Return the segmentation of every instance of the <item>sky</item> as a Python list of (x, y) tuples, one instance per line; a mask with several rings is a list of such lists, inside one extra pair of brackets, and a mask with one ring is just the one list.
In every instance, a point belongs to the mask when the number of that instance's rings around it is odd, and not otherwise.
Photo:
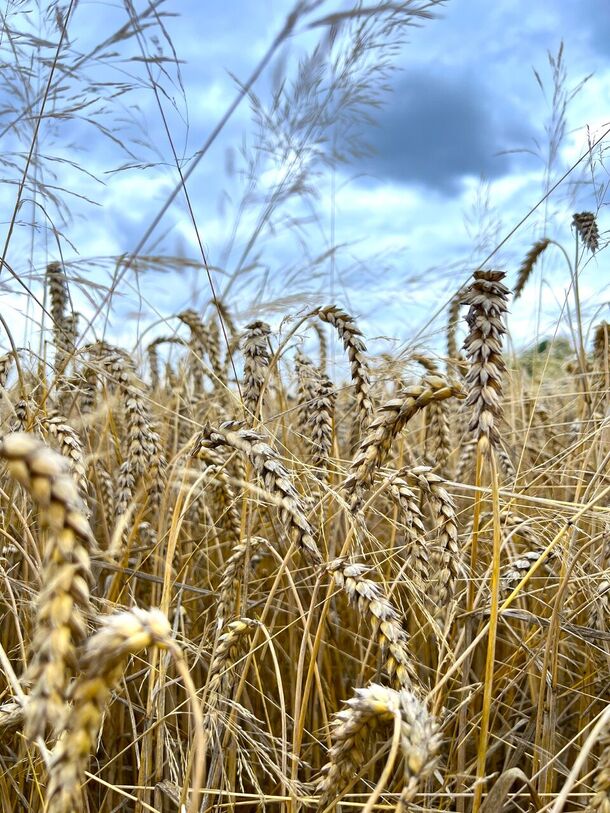
[[(210, 298), (210, 279), (241, 320), (264, 317), (277, 327), (284, 316), (315, 304), (337, 303), (356, 315), (378, 349), (391, 351), (422, 342), (442, 346), (443, 305), (543, 196), (546, 191), (610, 125), (610, 3), (606, 0), (448, 0), (434, 9), (438, 17), (409, 29), (404, 42), (390, 50), (390, 38), (354, 70), (352, 85), (362, 82), (361, 102), (345, 110), (346, 97), (337, 91), (322, 115), (312, 113), (329, 86), (328, 62), (348, 35), (344, 25), (329, 52), (328, 27), (307, 28), (312, 21), (353, 4), (328, 0), (303, 18), (252, 87), (257, 99), (243, 98), (187, 180), (188, 202), (180, 191), (143, 248), (142, 254), (179, 256), (184, 267), (177, 271), (161, 260), (119, 273), (110, 313), (102, 301), (117, 272), (116, 258), (136, 248), (179, 181), (176, 159), (185, 172), (283, 26), (294, 4), (288, 0), (167, 0), (156, 8), (168, 16), (146, 16), (140, 37), (114, 38), (102, 50), (94, 48), (126, 23), (129, 3), (79, 2), (68, 25), (68, 38), (52, 80), (46, 116), (39, 125), (37, 148), (40, 159), (27, 176), (48, 184), (34, 193), (26, 183), (6, 257), (12, 269), (42, 299), (41, 269), (60, 252), (74, 281), (71, 290), (78, 310), (126, 342), (176, 328), (171, 317), (186, 306), (203, 307)], [(4, 142), (1, 191), (6, 239), (35, 120), (21, 110), (41, 98), (59, 35), (54, 14), (38, 19), (17, 12), (7, 21), (14, 37), (1, 43), (5, 84), (0, 122)], [(603, 244), (607, 227), (607, 138), (495, 253), (491, 264), (506, 270), (509, 284), (514, 283), (519, 262), (534, 240), (546, 233), (574, 253), (570, 222), (573, 211), (597, 211)], [(525, 295), (511, 307), (510, 330), (517, 346), (568, 328), (572, 307), (569, 266), (558, 247), (551, 247)], [(603, 249), (581, 261), (580, 291), (587, 325), (609, 317), (610, 274)], [(549, 132), (553, 113), (553, 71), (562, 41), (562, 89), (566, 93), (565, 128), (550, 160)], [(38, 320), (36, 306), (19, 294), (20, 284), (4, 273), (5, 298), (17, 321)], [(40, 57), (28, 87), (9, 64), (15, 39), (25, 57), (34, 52)], [(289, 191), (261, 227), (261, 216), (288, 169)], [(272, 107), (272, 96), (282, 86), (287, 103), (282, 115)], [(148, 74), (141, 48), (156, 57)], [(132, 8), (141, 13), (149, 4), (133, 0)], [(211, 272), (195, 266), (202, 261), (202, 249)], [(330, 152), (342, 157), (338, 164), (327, 160)], [(381, 59), (391, 71), (379, 74)]]

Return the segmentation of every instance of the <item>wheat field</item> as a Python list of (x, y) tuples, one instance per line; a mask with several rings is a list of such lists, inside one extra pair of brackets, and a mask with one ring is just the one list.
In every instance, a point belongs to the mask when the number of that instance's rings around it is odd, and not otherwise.
[[(23, 347), (3, 314), (0, 361), (0, 809), (9, 813), (178, 813), (312, 810), (489, 813), (514, 811), (610, 813), (610, 324), (583, 312), (578, 279), (593, 259), (603, 268), (605, 247), (597, 212), (573, 211), (563, 226), (576, 241), (573, 260), (551, 230), (534, 241), (519, 266), (506, 269), (487, 261), (456, 282), (440, 313), (444, 332), (390, 353), (376, 349), (340, 299), (303, 305), (290, 300), (249, 303), (213, 287), (209, 261), (135, 253), (117, 258), (113, 279), (89, 321), (76, 308), (84, 290), (97, 306), (100, 284), (50, 250), (36, 256), (41, 272), (20, 276), (11, 270), (9, 244), (31, 165), (42, 173), (45, 158), (35, 150), (36, 128), (11, 222), (2, 263), (26, 292), (30, 343)], [(105, 318), (123, 274), (161, 266), (181, 271), (196, 264), (202, 272), (194, 306), (139, 326), (134, 344), (116, 342)], [(511, 303), (531, 293), (540, 265), (552, 251), (564, 257), (572, 329), (524, 349), (511, 333)], [(351, 42), (377, 47), (437, 5), (406, 2), (328, 14), (315, 24), (327, 31), (350, 25)], [(274, 47), (317, 5), (299, 2)], [(149, 10), (131, 27), (113, 40), (144, 36)], [(56, 9), (63, 38), (70, 14)]]

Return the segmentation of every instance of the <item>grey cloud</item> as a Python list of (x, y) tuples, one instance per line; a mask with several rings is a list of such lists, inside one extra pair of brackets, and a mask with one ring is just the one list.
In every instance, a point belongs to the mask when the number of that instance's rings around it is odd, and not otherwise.
[(495, 112), (497, 99), (471, 77), (455, 75), (432, 75), (430, 71), (407, 69), (378, 119), (378, 126), (369, 128), (365, 138), (375, 152), (357, 168), (376, 177), (406, 183), (417, 183), (446, 194), (457, 194), (460, 190), (460, 180), (467, 176), (499, 177), (511, 171), (519, 160), (515, 155), (499, 155), (503, 151), (519, 148), (527, 144), (532, 136), (521, 123), (519, 112), (504, 105), (501, 117)]

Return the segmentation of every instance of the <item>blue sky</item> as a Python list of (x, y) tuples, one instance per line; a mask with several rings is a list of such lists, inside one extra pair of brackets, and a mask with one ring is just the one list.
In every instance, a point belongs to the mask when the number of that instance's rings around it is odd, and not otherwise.
[[(191, 176), (187, 185), (198, 230), (218, 290), (229, 288), (229, 302), (244, 319), (257, 312), (275, 322), (311, 303), (337, 302), (361, 317), (369, 335), (389, 337), (379, 349), (393, 349), (414, 336), (436, 342), (444, 321), (429, 321), (474, 268), (541, 198), (547, 181), (558, 177), (610, 123), (610, 4), (605, 0), (537, 0), (450, 0), (436, 9), (438, 17), (412, 29), (392, 58), (394, 67), (379, 108), (366, 108), (374, 121), (328, 122), (325, 137), (306, 155), (309, 174), (300, 179), (312, 194), (289, 200), (276, 211), (272, 230), (265, 229), (242, 264), (251, 270), (229, 283), (263, 210), (265, 199), (287, 165), (269, 160), (265, 150), (273, 139), (259, 140), (251, 102), (244, 100)], [(43, 120), (38, 138), (44, 174), (67, 209), (63, 219), (54, 203), (27, 195), (8, 253), (9, 263), (24, 278), (57, 256), (57, 240), (48, 224), (52, 221), (75, 281), (72, 291), (79, 310), (91, 317), (95, 308), (85, 297), (87, 283), (108, 284), (115, 269), (111, 258), (133, 250), (177, 182), (175, 163), (136, 37), (109, 44), (104, 60), (90, 60), (78, 79), (63, 72), (54, 110), (71, 109), (63, 119)], [(158, 7), (169, 15), (154, 21), (144, 34), (147, 50), (160, 56), (152, 70), (176, 152), (185, 169), (282, 26), (293, 2), (167, 0)], [(589, 162), (584, 162), (493, 259), (514, 281), (519, 261), (534, 239), (546, 233), (573, 248), (569, 225), (573, 210), (598, 210), (601, 234), (607, 230), (604, 142)], [(130, 340), (149, 323), (166, 319), (188, 305), (203, 305), (209, 298), (208, 278), (200, 268), (125, 274), (114, 298), (110, 332)], [(514, 305), (510, 323), (517, 342), (552, 332), (561, 315), (570, 276), (559, 251), (550, 252), (523, 301)], [(283, 77), (289, 85), (325, 30), (305, 28), (311, 20), (352, 4), (325, 0), (297, 29), (253, 88), (264, 107)], [(65, 64), (70, 64), (127, 21), (125, 4), (80, 1), (70, 22)], [(144, 249), (144, 254), (168, 254), (201, 260), (196, 232), (180, 193)], [(567, 90), (593, 74), (566, 107), (566, 130), (547, 178), (545, 174), (553, 86), (547, 51), (556, 55), (563, 40)], [(608, 318), (608, 274), (603, 250), (582, 269), (581, 288), (587, 320)], [(28, 134), (10, 129), (12, 111), (0, 111), (6, 154), (14, 150), (16, 167), (22, 167)], [(369, 144), (373, 152), (332, 167), (319, 156), (332, 145), (345, 156), (352, 136)], [(4, 166), (3, 209), (11, 213), (15, 200), (15, 166)], [(53, 20), (31, 22), (26, 23), (49, 41), (47, 56), (58, 39)], [(258, 181), (243, 206), (248, 162)], [(34, 91), (45, 86), (48, 60), (31, 82)], [(23, 298), (10, 297), (17, 319), (27, 310)], [(72, 101), (100, 99), (76, 115)], [(13, 30), (26, 28), (25, 17), (14, 16)], [(33, 213), (38, 226), (34, 242), (29, 227)], [(304, 158), (286, 152), (285, 159), (298, 165)], [(118, 82), (132, 87), (117, 97)], [(180, 64), (173, 64), (170, 39)], [(40, 283), (33, 279), (30, 286), (40, 294)], [(148, 5), (132, 1), (138, 12)]]

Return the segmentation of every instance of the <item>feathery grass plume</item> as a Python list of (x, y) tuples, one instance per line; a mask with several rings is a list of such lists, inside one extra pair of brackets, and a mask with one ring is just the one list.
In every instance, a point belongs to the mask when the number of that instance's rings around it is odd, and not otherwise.
[(462, 304), (470, 306), (466, 319), (469, 330), (464, 346), (470, 365), (466, 378), (469, 390), (465, 404), (473, 409), (468, 428), (473, 432), (483, 451), (490, 446), (498, 446), (499, 435), (496, 423), (502, 418), (502, 379), (506, 368), (502, 354), (503, 336), (506, 331), (504, 322), (509, 291), (501, 282), (505, 274), (499, 271), (475, 271), (474, 282), (464, 293)]
[(385, 594), (381, 585), (366, 576), (372, 570), (364, 564), (352, 563), (339, 557), (326, 565), (327, 570), (331, 575), (336, 585), (345, 592), (350, 603), (356, 606), (361, 615), (369, 621), (385, 659), (385, 670), (392, 681), (399, 687), (410, 687), (417, 682), (417, 677), (413, 664), (413, 660), (408, 648), (409, 637), (400, 620), (400, 614)]
[(426, 586), (430, 579), (430, 560), (426, 538), (426, 533), (420, 508), (415, 494), (403, 478), (391, 475), (390, 480), (389, 492), (398, 506), (400, 511), (401, 526), (404, 530), (405, 536), (405, 559), (409, 562), (413, 576), (420, 586)]
[(226, 447), (242, 452), (260, 477), (269, 492), (278, 497), (281, 518), (293, 531), (300, 548), (312, 564), (318, 565), (323, 561), (313, 536), (313, 532), (306, 515), (305, 507), (301, 496), (294, 487), (290, 474), (283, 464), (279, 455), (265, 440), (263, 435), (248, 429), (235, 429), (233, 423), (226, 423), (218, 429), (207, 428), (203, 430), (195, 444), (193, 455), (197, 456), (202, 450)]
[(405, 798), (412, 799), (421, 783), (433, 770), (440, 743), (437, 723), (417, 696), (405, 688), (398, 691), (373, 683), (366, 687), (356, 689), (354, 696), (347, 701), (345, 708), (337, 713), (333, 721), (332, 744), (328, 754), (329, 760), (322, 770), (322, 775), (317, 785), (317, 791), (320, 795), (318, 809), (323, 810), (344, 790), (364, 764), (367, 741), (372, 740), (378, 726), (390, 723), (398, 718), (400, 722), (400, 749), (404, 762)]
[(187, 309), (178, 314), (178, 318), (189, 327), (191, 334), (189, 344), (190, 351), (189, 358), (189, 371), (192, 377), (193, 386), (196, 394), (202, 393), (204, 387), (203, 370), (203, 359), (207, 349), (209, 339), (207, 329), (200, 315), (193, 309)]
[(246, 416), (246, 421), (250, 424), (255, 423), (261, 415), (264, 401), (264, 384), (268, 374), (271, 357), (269, 346), (270, 326), (262, 321), (254, 321), (246, 326), (241, 341), (241, 347), (244, 359), (244, 363), (242, 393)]
[(103, 618), (101, 628), (88, 641), (78, 663), (82, 674), (77, 680), (72, 691), (72, 706), (64, 732), (52, 753), (49, 769), (49, 782), (47, 790), (48, 813), (72, 813), (82, 809), (81, 790), (88, 762), (95, 748), (103, 714), (112, 692), (122, 676), (126, 658), (152, 646), (167, 648), (174, 646), (169, 622), (160, 610), (145, 610), (134, 607), (130, 611)]
[(9, 472), (26, 488), (40, 508), (41, 522), (48, 530), (43, 556), (42, 588), (37, 600), (35, 631), (32, 644), (33, 657), (28, 670), (32, 688), (26, 710), (26, 736), (33, 740), (44, 736), (48, 725), (58, 730), (64, 722), (66, 709), (66, 691), (76, 665), (76, 648), (87, 635), (86, 615), (89, 611), (89, 584), (91, 580), (89, 553), (94, 543), (84, 506), (68, 468), (66, 460), (29, 434), (10, 434), (0, 440), (0, 456), (7, 461)]
[(454, 501), (444, 486), (442, 478), (433, 472), (430, 467), (420, 466), (412, 468), (405, 468), (399, 472), (399, 477), (403, 478), (410, 484), (414, 484), (419, 488), (431, 507), (437, 526), (437, 546), (431, 558), (432, 568), (435, 573), (435, 578), (431, 596), (440, 611), (444, 611), (449, 601), (455, 594), (461, 570), (461, 553), (458, 536), (458, 524)]
[(221, 580), (218, 587), (217, 608), (216, 607), (217, 617), (216, 623), (218, 631), (222, 628), (234, 611), (236, 592), (236, 585), (240, 582), (250, 557), (255, 554), (261, 544), (266, 545), (266, 540), (259, 537), (252, 537), (244, 542), (239, 543), (233, 547), (231, 555), (226, 561)]
[(351, 464), (351, 471), (345, 482), (344, 488), (351, 497), (352, 506), (357, 507), (361, 501), (362, 495), (372, 484), (375, 473), (385, 462), (390, 452), (394, 440), (414, 415), (434, 401), (438, 401), (453, 397), (460, 398), (465, 396), (460, 384), (447, 381), (439, 376), (425, 376), (420, 384), (410, 386), (402, 390), (399, 398), (392, 399), (379, 408)]
[(317, 310), (317, 316), (322, 320), (335, 328), (342, 342), (350, 363), (352, 380), (354, 384), (361, 430), (366, 431), (373, 415), (373, 404), (370, 391), (370, 377), (366, 355), (367, 349), (361, 332), (350, 315), (336, 306), (325, 306)]
[(513, 294), (513, 299), (517, 300), (521, 295), (539, 258), (550, 244), (551, 240), (545, 237), (536, 241), (526, 255), (518, 271), (518, 275)]
[(573, 214), (572, 224), (575, 228), (579, 237), (585, 246), (593, 253), (599, 248), (599, 232), (595, 215), (590, 212), (582, 212)]
[(330, 461), (333, 439), (333, 427), (336, 398), (336, 392), (332, 381), (321, 373), (316, 385), (313, 400), (310, 406), (309, 419), (312, 447), (312, 462), (316, 478), (321, 482), (328, 482)]

